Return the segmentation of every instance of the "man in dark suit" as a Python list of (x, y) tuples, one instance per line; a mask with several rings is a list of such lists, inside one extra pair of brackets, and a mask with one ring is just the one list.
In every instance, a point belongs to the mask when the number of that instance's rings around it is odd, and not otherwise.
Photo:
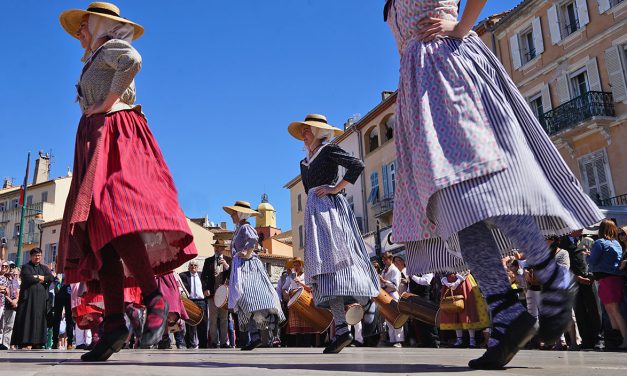
[(201, 276), (204, 286), (206, 286), (204, 293), (208, 300), (208, 309), (210, 337), (211, 342), (210, 347), (215, 348), (219, 346), (223, 348), (229, 347), (227, 342), (228, 332), (228, 314), (227, 305), (222, 308), (218, 308), (215, 303), (215, 291), (222, 285), (228, 283), (228, 279), (230, 274), (230, 267), (223, 254), (227, 244), (222, 240), (217, 240), (213, 245), (215, 254), (205, 260), (202, 271)]
[(578, 290), (574, 307), (575, 315), (582, 341), (581, 346), (582, 349), (590, 349), (595, 348), (598, 350), (603, 350), (603, 343), (601, 334), (601, 314), (598, 293), (592, 274), (588, 269), (586, 258), (590, 245), (586, 241), (581, 239), (582, 231), (578, 230), (561, 238), (559, 247), (568, 251), (570, 260), (571, 270), (575, 276), (578, 284)]
[[(202, 281), (200, 273), (198, 273), (198, 261), (192, 259), (189, 263), (187, 272), (180, 273), (181, 280), (189, 295), (189, 299), (198, 306), (206, 313), (207, 308), (207, 304), (204, 292), (207, 288)], [(195, 327), (186, 324), (186, 330), (185, 339), (187, 348), (207, 348), (208, 339), (207, 320), (207, 315), (205, 314), (201, 322)]]

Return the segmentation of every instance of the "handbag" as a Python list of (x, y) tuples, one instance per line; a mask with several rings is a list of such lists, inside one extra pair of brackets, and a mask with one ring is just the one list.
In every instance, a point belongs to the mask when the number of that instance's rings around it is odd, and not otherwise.
[[(441, 299), (440, 304), (440, 310), (451, 313), (457, 313), (462, 312), (465, 308), (464, 299), (464, 295), (454, 295), (452, 289), (448, 288), (448, 290)], [(450, 295), (446, 294), (450, 291)]]

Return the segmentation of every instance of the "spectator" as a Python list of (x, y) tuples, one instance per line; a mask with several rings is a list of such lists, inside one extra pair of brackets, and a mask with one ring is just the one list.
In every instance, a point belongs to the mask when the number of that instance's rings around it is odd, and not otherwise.
[(201, 275), (202, 283), (205, 287), (204, 296), (208, 299), (207, 304), (210, 335), (209, 336), (211, 341), (210, 348), (217, 348), (219, 344), (220, 348), (228, 348), (228, 310), (226, 307), (220, 308), (216, 307), (214, 299), (216, 290), (223, 284), (228, 284), (228, 280), (230, 273), (230, 267), (224, 256), (224, 252), (227, 246), (223, 240), (217, 240), (213, 245), (215, 254), (205, 260)]
[[(198, 273), (198, 260), (190, 260), (188, 267), (188, 271), (180, 274), (181, 280), (185, 288), (189, 293), (189, 299), (201, 308), (204, 313), (208, 310), (204, 293), (207, 289), (207, 285), (203, 285), (200, 273)], [(185, 341), (188, 348), (207, 348), (208, 338), (207, 318), (204, 314), (202, 320), (197, 326), (186, 325)]]
[(54, 278), (47, 266), (41, 264), (42, 250), (38, 248), (35, 248), (30, 251), (30, 262), (22, 266), (21, 277), (22, 282), (20, 288), (21, 292), (19, 298), (18, 307), (15, 322), (15, 329), (12, 334), (11, 344), (19, 347), (34, 348), (42, 348), (46, 342), (47, 336), (47, 329), (46, 316), (48, 311), (49, 301), (48, 289)]
[(401, 296), (404, 292), (408, 291), (409, 285), (409, 280), (406, 273), (406, 264), (404, 258), (400, 256), (394, 256), (393, 261), (394, 264), (401, 273), (401, 278), (398, 291)]
[[(391, 295), (394, 300), (398, 301), (400, 297), (399, 290), (401, 279), (401, 272), (393, 263), (393, 257), (391, 252), (386, 252), (382, 258), (385, 267), (380, 276), (380, 280), (381, 286), (385, 291)], [(394, 347), (401, 347), (401, 344), (404, 340), (404, 332), (403, 328), (395, 329), (391, 323), (387, 321), (389, 341)]]
[(617, 239), (618, 233), (618, 229), (614, 222), (604, 218), (599, 227), (599, 239), (595, 241), (592, 246), (588, 260), (590, 267), (599, 283), (599, 297), (608, 315), (613, 331), (619, 330), (623, 342), (617, 347), (620, 349), (627, 349), (627, 325), (620, 311), (619, 306), (623, 299), (624, 277), (624, 273), (620, 268), (622, 253), (622, 249)]
[(10, 343), (17, 309), (20, 286), (16, 273), (17, 271), (16, 265), (11, 261), (8, 265), (8, 271), (4, 274), (7, 278), (7, 292), (5, 295), (5, 299), (4, 312), (0, 320), (0, 350), (6, 350), (10, 347)]
[(604, 347), (601, 335), (601, 322), (600, 308), (598, 302), (598, 293), (597, 286), (594, 282), (594, 275), (589, 271), (585, 256), (589, 253), (590, 247), (589, 243), (593, 241), (589, 238), (582, 238), (582, 231), (578, 230), (560, 239), (560, 248), (564, 249), (569, 252), (570, 266), (570, 270), (575, 276), (578, 286), (578, 290), (574, 306), (576, 321), (581, 324), (577, 326), (582, 339), (580, 349), (591, 349), (595, 348), (600, 350)]
[(71, 312), (71, 285), (63, 283), (63, 275), (58, 275), (58, 283), (55, 287), (54, 312), (53, 331), (53, 340), (52, 349), (58, 349), (59, 345), (58, 341), (60, 333), (60, 326), (64, 318), (66, 330), (65, 331), (67, 341), (65, 347), (68, 351), (74, 348), (74, 323)]

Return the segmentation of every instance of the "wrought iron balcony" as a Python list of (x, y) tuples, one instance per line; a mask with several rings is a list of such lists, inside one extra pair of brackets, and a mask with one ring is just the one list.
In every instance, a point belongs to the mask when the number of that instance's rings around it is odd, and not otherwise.
[(373, 205), (374, 215), (377, 219), (378, 218), (392, 211), (393, 209), (393, 205), (394, 201), (393, 197), (386, 197), (381, 200), (378, 201)]
[(588, 92), (565, 103), (543, 114), (539, 119), (541, 124), (549, 135), (552, 135), (567, 129), (573, 128), (578, 124), (597, 116), (610, 117), (614, 117), (615, 113), (612, 94), (607, 92), (589, 91)]
[(627, 205), (627, 194), (611, 197), (603, 200), (600, 200), (599, 205), (600, 206), (622, 206)]

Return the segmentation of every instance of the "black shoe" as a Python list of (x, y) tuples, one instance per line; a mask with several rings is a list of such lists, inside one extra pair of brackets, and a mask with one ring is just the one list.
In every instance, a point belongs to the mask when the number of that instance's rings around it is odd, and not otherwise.
[(324, 349), (323, 354), (335, 354), (339, 353), (342, 349), (350, 344), (353, 340), (353, 337), (350, 331), (340, 335), (336, 336), (336, 338)]
[[(553, 274), (546, 283), (542, 284), (541, 306), (554, 308), (559, 307), (559, 312), (551, 315), (543, 315), (541, 310), (539, 317), (539, 328), (538, 337), (540, 341), (547, 343), (556, 343), (565, 331), (567, 326), (572, 320), (572, 311), (575, 299), (577, 294), (578, 286), (572, 273), (568, 272), (571, 280), (569, 286), (565, 289), (559, 289), (551, 286), (555, 280), (560, 274), (560, 267), (556, 266)], [(534, 266), (534, 270), (540, 270), (548, 265), (550, 258), (539, 266)]]
[(8, 350), (8, 347), (4, 346), (6, 345), (0, 344), (0, 350)]
[(79, 350), (84, 350), (88, 347), (86, 346), (88, 345), (83, 344), (76, 346), (75, 350), (76, 349)]
[[(527, 342), (535, 336), (538, 330), (538, 324), (536, 319), (525, 310), (515, 319), (510, 324), (494, 323), (491, 337), (499, 341), (497, 345), (488, 348), (484, 354), (479, 358), (471, 360), (468, 364), (469, 368), (476, 369), (487, 370), (502, 369), (506, 364), (510, 362), (517, 352), (525, 346)], [(517, 294), (513, 289), (512, 292), (485, 297), (488, 304), (502, 300), (500, 304), (492, 309), (492, 317), (496, 317), (499, 312), (515, 304), (519, 304)], [(500, 327), (504, 329), (503, 334), (495, 328)]]
[(80, 356), (82, 361), (91, 362), (105, 361), (113, 354), (121, 350), (128, 338), (129, 332), (126, 326), (120, 326), (112, 331), (104, 334), (92, 350)]
[(240, 349), (242, 351), (250, 351), (260, 346), (262, 342), (261, 343), (261, 339), (254, 339), (256, 340), (252, 340)]
[[(167, 318), (169, 311), (169, 305), (160, 292), (157, 289), (156, 291), (144, 297), (144, 303), (146, 307), (146, 312), (145, 316), (146, 318), (140, 342), (140, 348), (145, 349), (149, 349), (154, 345), (155, 345), (161, 340), (167, 324)], [(155, 325), (151, 320), (151, 315), (158, 315), (161, 321), (159, 325)]]
[(222, 349), (227, 349), (232, 347), (227, 344), (221, 344), (220, 347)]

